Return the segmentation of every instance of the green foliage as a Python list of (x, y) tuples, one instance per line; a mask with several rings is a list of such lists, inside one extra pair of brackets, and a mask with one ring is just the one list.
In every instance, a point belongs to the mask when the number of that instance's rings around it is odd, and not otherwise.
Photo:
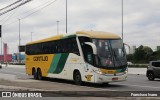
[(131, 54), (127, 55), (127, 60), (134, 63), (143, 63), (141, 64), (146, 63), (147, 63), (152, 60), (159, 60), (160, 58), (160, 50), (158, 51), (153, 52), (153, 51), (150, 47), (141, 45), (142, 46), (140, 46), (136, 49), (134, 54)]
[(133, 54), (129, 54), (128, 56), (127, 54), (127, 60), (131, 62), (134, 62), (134, 55)]
[(145, 57), (145, 51), (143, 50), (143, 46), (142, 45), (138, 48), (137, 48), (134, 54), (134, 58), (135, 62), (144, 61)]
[(149, 60), (160, 60), (160, 50), (156, 51), (151, 54), (151, 56)]

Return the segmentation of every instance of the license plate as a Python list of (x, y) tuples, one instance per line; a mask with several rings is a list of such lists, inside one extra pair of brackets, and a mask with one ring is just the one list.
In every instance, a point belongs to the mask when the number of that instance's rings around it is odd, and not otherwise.
[(117, 76), (116, 78), (112, 78), (112, 81), (114, 81), (118, 80)]

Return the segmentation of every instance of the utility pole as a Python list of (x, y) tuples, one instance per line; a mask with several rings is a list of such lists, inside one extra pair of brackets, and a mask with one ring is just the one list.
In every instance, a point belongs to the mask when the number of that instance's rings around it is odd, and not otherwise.
[(31, 43), (32, 41), (32, 31), (31, 33)]
[(59, 34), (59, 22), (61, 21), (56, 21), (57, 23), (57, 34)]
[(66, 35), (67, 33), (67, 0), (66, 1)]
[(2, 25), (0, 25), (0, 31), (1, 43), (1, 56), (2, 54), (2, 45), (3, 47), (2, 40)]
[(18, 50), (19, 54), (17, 55), (19, 55), (18, 60), (19, 64), (21, 61), (20, 56), (21, 56), (19, 48), (20, 44), (21, 45), (20, 32), (20, 19), (18, 19), (19, 21), (19, 43)]
[(123, 0), (122, 1), (122, 42), (123, 40)]

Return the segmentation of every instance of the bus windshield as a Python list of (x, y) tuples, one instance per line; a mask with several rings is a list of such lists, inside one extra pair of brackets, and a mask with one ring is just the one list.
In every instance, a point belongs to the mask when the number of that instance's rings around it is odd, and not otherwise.
[(126, 59), (124, 50), (122, 40), (118, 39), (119, 40), (111, 40), (97, 39), (93, 39), (93, 43), (96, 45), (97, 49), (97, 56), (96, 65), (99, 65), (97, 66), (107, 68), (111, 68), (124, 67), (122, 66), (127, 65), (127, 61)]

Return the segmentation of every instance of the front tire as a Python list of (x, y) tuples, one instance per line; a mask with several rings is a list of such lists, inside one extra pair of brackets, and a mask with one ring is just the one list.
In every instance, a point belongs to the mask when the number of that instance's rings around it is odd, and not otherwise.
[(76, 85), (81, 85), (82, 83), (81, 76), (79, 71), (76, 71), (74, 74), (74, 80)]
[(149, 72), (148, 71), (147, 76), (150, 81), (153, 81), (155, 78), (153, 72)]

